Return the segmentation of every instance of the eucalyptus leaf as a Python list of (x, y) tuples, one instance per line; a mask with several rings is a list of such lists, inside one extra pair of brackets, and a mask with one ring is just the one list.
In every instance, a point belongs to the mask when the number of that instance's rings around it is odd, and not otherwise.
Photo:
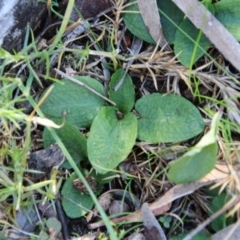
[(168, 173), (168, 177), (170, 181), (177, 184), (191, 182), (201, 179), (203, 177), (213, 169), (216, 163), (217, 159), (218, 146), (216, 139), (216, 133), (218, 125), (219, 120), (219, 116), (220, 115), (216, 114), (213, 119), (211, 128), (209, 132), (203, 136), (201, 140), (190, 150), (178, 159), (170, 164), (170, 169)]
[[(56, 133), (59, 137), (72, 157), (76, 164), (80, 162), (82, 160), (87, 158), (87, 142), (85, 136), (74, 126), (67, 122), (66, 121), (63, 127), (59, 129), (55, 129)], [(43, 138), (44, 148), (46, 148), (55, 143), (55, 141), (51, 134), (46, 127), (43, 132)], [(68, 162), (65, 162), (60, 166), (66, 168), (71, 168), (70, 164)], [(61, 124), (63, 120), (61, 119), (53, 119), (55, 123), (60, 124)]]
[(240, 10), (240, 0), (221, 0), (221, 1), (214, 4), (213, 5), (215, 9), (215, 16), (228, 30), (239, 42), (240, 40), (240, 18), (239, 14)]
[(128, 113), (124, 115), (122, 119), (118, 119), (115, 109), (112, 107), (104, 107), (99, 113), (94, 120), (90, 130), (90, 134), (87, 143), (88, 156), (91, 163), (98, 173), (104, 174), (112, 170), (122, 161), (126, 158), (131, 151), (133, 146), (134, 146), (137, 134), (137, 119), (132, 113)]
[(124, 9), (125, 13), (123, 15), (123, 19), (125, 24), (131, 33), (136, 36), (140, 39), (145, 41), (151, 44), (156, 44), (154, 40), (150, 34), (142, 18), (137, 2), (134, 0), (130, 0), (129, 3), (130, 5), (130, 3), (132, 4)]
[(127, 73), (124, 80), (124, 81), (121, 86), (117, 91), (114, 91), (114, 87), (118, 84), (124, 75), (125, 71), (123, 69), (119, 69), (112, 75), (110, 85), (109, 96), (110, 100), (111, 100), (117, 104), (117, 106), (116, 106), (122, 113), (126, 113), (131, 111), (134, 105), (135, 101), (135, 93), (134, 88), (131, 77)]
[(141, 140), (152, 143), (167, 142), (174, 142), (183, 141), (191, 138), (197, 135), (202, 132), (204, 128), (204, 124), (201, 116), (197, 108), (190, 102), (184, 98), (179, 96), (170, 94), (164, 96), (158, 93), (154, 93), (143, 97), (136, 102), (135, 108), (139, 115), (140, 115), (140, 119), (138, 119), (138, 139)]
[(94, 203), (90, 195), (87, 194), (80, 191), (73, 187), (73, 182), (76, 178), (77, 180), (77, 176), (74, 172), (66, 181), (63, 186), (61, 193), (63, 197), (62, 200), (62, 205), (64, 210), (66, 214), (69, 218), (77, 218), (82, 216), (92, 209)]
[[(64, 79), (61, 81), (64, 84), (54, 83), (54, 87), (51, 93), (40, 107), (45, 116), (49, 118), (61, 118), (65, 112), (66, 114), (66, 120), (70, 123), (79, 127), (89, 127), (97, 114), (104, 105), (104, 100), (88, 90), (68, 80)], [(96, 80), (92, 78), (83, 76), (75, 76), (76, 79), (82, 82), (95, 90), (101, 94), (104, 95), (103, 85)]]

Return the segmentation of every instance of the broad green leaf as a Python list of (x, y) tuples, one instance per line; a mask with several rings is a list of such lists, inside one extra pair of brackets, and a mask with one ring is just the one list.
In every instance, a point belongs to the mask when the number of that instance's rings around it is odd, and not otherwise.
[(219, 116), (220, 115), (216, 114), (213, 119), (211, 128), (209, 132), (205, 135), (202, 138), (193, 148), (178, 159), (174, 161), (170, 164), (170, 169), (168, 173), (168, 177), (170, 181), (177, 184), (191, 182), (198, 180), (202, 178), (214, 168), (217, 158), (218, 147), (216, 139), (216, 133), (219, 120)]
[(215, 16), (228, 30), (239, 42), (240, 40), (240, 14), (239, 16), (240, 8), (240, 0), (221, 0), (221, 1), (214, 4), (213, 5), (215, 9)]
[[(162, 28), (164, 36), (169, 44), (173, 44), (175, 38), (175, 34), (177, 30), (177, 28), (182, 20), (184, 16), (183, 12), (171, 1), (167, 0), (158, 0), (158, 5), (160, 9), (161, 20)], [(176, 26), (174, 25), (175, 23), (176, 25)]]
[[(200, 57), (204, 55), (205, 51), (211, 46), (211, 42), (206, 38), (202, 31), (202, 30), (196, 28), (191, 22), (188, 18), (184, 18), (180, 24), (178, 29), (176, 32), (174, 43), (174, 53), (178, 56), (178, 60), (184, 65), (191, 68), (191, 64), (194, 64)], [(208, 1), (204, 2), (204, 3), (207, 9), (213, 13), (214, 13), (214, 8), (212, 4)], [(206, 19), (202, 19), (203, 23), (203, 27), (204, 26)]]
[(163, 96), (159, 93), (155, 93), (143, 97), (136, 102), (135, 108), (139, 115), (140, 115), (140, 119), (138, 119), (138, 139), (141, 140), (152, 143), (167, 142), (174, 142), (183, 141), (191, 138), (197, 135), (202, 132), (204, 128), (204, 124), (201, 116), (197, 108), (190, 102), (184, 98), (173, 94)]
[(125, 71), (122, 69), (120, 69), (114, 73), (111, 78), (109, 94), (110, 101), (111, 100), (117, 104), (117, 106), (116, 106), (122, 113), (126, 113), (131, 111), (134, 105), (135, 101), (135, 93), (134, 88), (131, 77), (127, 74), (126, 75), (123, 83), (120, 88), (116, 91), (114, 91), (114, 88), (124, 75)]
[(51, 217), (47, 219), (46, 224), (46, 225), (49, 230), (52, 229), (57, 233), (59, 233), (61, 231), (62, 225), (61, 227), (61, 222), (59, 221), (54, 217)]
[[(175, 35), (174, 46), (174, 53), (178, 56), (178, 60), (184, 65), (188, 67), (191, 67), (191, 63), (193, 64), (202, 56), (203, 56), (208, 47), (210, 47), (211, 43), (200, 31), (200, 30), (196, 29), (194, 25), (186, 18), (184, 19), (183, 19)], [(198, 46), (196, 51), (194, 54), (195, 45), (199, 46), (203, 49), (200, 49)], [(201, 34), (201, 36), (199, 41), (197, 40), (199, 35), (200, 34)], [(191, 39), (188, 38), (190, 37)]]
[(90, 195), (87, 194), (80, 191), (73, 187), (73, 182), (76, 178), (77, 180), (77, 176), (74, 172), (66, 181), (63, 186), (61, 193), (63, 197), (62, 200), (62, 205), (64, 210), (66, 214), (69, 218), (77, 218), (82, 216), (88, 212), (87, 210), (91, 210), (92, 206), (93, 208), (94, 203)]
[[(59, 129), (55, 129), (56, 132), (59, 137), (74, 160), (76, 164), (80, 162), (81, 160), (86, 159), (87, 155), (87, 142), (85, 136), (74, 126), (67, 122), (66, 121), (63, 127)], [(46, 148), (52, 144), (56, 142), (55, 141), (51, 134), (46, 127), (43, 132), (43, 138), (44, 148)], [(60, 166), (66, 168), (71, 168), (70, 164), (68, 162), (65, 162)], [(53, 119), (55, 123), (60, 124), (61, 124), (63, 120), (61, 119)]]
[(123, 15), (124, 22), (127, 27), (132, 34), (136, 36), (140, 39), (152, 44), (156, 44), (154, 40), (149, 33), (149, 32), (146, 26), (145, 25), (141, 15), (140, 12), (137, 2), (134, 0), (130, 0), (129, 3), (131, 3), (135, 2), (136, 3), (132, 4), (123, 10), (126, 12)]
[[(66, 115), (66, 120), (70, 123), (79, 127), (89, 127), (97, 114), (104, 105), (104, 100), (88, 90), (68, 80), (64, 79), (61, 81), (64, 85), (58, 83), (54, 83), (54, 87), (51, 93), (40, 107), (45, 116), (49, 118), (62, 118), (64, 112)], [(104, 95), (104, 90), (102, 84), (96, 80), (92, 78), (88, 77), (83, 77), (77, 76), (73, 77), (94, 89), (99, 93)]]
[(216, 161), (218, 148), (217, 143), (215, 143), (199, 149), (196, 148), (183, 155), (182, 157), (175, 161), (170, 165), (170, 169), (168, 175), (168, 177), (170, 181), (178, 184), (179, 183), (185, 183), (195, 181), (200, 179), (203, 177), (213, 169), (215, 165)]
[[(222, 193), (214, 198), (211, 203), (210, 208), (209, 216), (210, 216), (214, 213), (223, 208), (223, 207), (231, 198), (229, 195), (223, 192), (224, 193)], [(216, 218), (211, 223), (212, 228), (217, 232), (224, 228), (228, 225), (232, 223), (233, 223), (234, 218), (233, 217), (229, 217), (227, 218), (225, 213)]]
[(89, 160), (98, 173), (103, 174), (108, 172), (117, 167), (119, 163), (125, 159), (131, 151), (133, 146), (134, 146), (137, 134), (137, 119), (132, 113), (128, 113), (123, 116), (123, 119), (119, 119), (117, 118), (115, 109), (112, 107), (104, 107), (99, 113), (94, 120), (91, 127), (89, 137), (87, 141), (87, 147)]
[(42, 231), (41, 231), (39, 235), (39, 239), (44, 240), (49, 240), (49, 236), (46, 232)]

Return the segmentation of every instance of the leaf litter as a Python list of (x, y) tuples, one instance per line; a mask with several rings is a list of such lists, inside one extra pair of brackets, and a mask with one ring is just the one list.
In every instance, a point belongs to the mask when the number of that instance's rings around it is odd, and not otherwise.
[[(162, 227), (155, 217), (165, 214), (175, 215), (179, 222), (184, 222), (182, 210), (188, 218), (183, 228), (195, 230), (184, 238), (189, 239), (202, 230), (207, 234), (213, 234), (213, 229), (209, 224), (225, 212), (233, 216), (238, 211), (239, 189), (239, 141), (238, 137), (239, 131), (239, 101), (238, 66), (234, 63), (239, 62), (237, 54), (239, 45), (236, 41), (218, 21), (198, 2), (194, 5), (188, 4), (194, 14), (193, 19), (185, 1), (176, 1), (176, 3), (196, 26), (203, 32), (232, 65), (228, 65), (224, 58), (209, 58), (217, 54), (214, 48), (205, 56), (196, 61), (194, 67), (180, 64), (171, 50), (163, 47), (166, 43), (162, 34), (158, 32), (161, 36), (151, 36), (155, 41), (161, 43), (159, 47), (144, 43), (137, 45), (137, 51), (133, 53), (128, 47), (127, 42), (132, 42), (133, 37), (125, 28), (124, 22), (118, 16), (127, 16), (124, 6), (124, 1), (115, 1), (113, 14), (109, 9), (109, 16), (105, 18), (105, 12), (98, 18), (98, 22), (89, 21), (81, 31), (67, 39), (66, 47), (53, 54), (52, 69), (57, 65), (64, 70), (69, 69), (77, 75), (85, 74), (89, 77), (82, 77), (85, 86), (95, 89), (103, 98), (109, 86), (110, 77), (119, 68), (123, 68), (119, 82), (124, 81), (115, 90), (116, 95), (124, 86), (132, 81), (136, 91), (128, 98), (117, 97), (116, 107), (110, 106), (106, 107), (107, 103), (102, 100), (93, 101), (94, 114), (89, 109), (89, 103), (85, 101), (90, 96), (93, 100), (98, 97), (73, 83), (71, 92), (67, 92), (71, 83), (65, 80), (65, 86), (54, 83), (59, 90), (57, 94), (52, 91), (39, 108), (51, 119), (57, 117), (61, 120), (66, 115), (67, 123), (76, 132), (79, 128), (82, 140), (87, 138), (88, 147), (81, 146), (84, 155), (81, 160), (76, 161), (86, 179), (98, 179), (99, 190), (105, 192), (107, 186), (125, 192), (121, 196), (119, 206), (131, 203), (131, 193), (141, 202), (142, 210), (136, 209), (122, 217), (117, 216), (110, 220), (115, 223), (142, 221), (143, 219), (151, 216), (151, 224), (144, 222), (138, 230), (147, 236), (157, 238), (160, 234), (162, 239), (170, 239), (183, 230), (175, 220), (170, 230)], [(140, 122), (143, 115), (136, 105), (142, 105), (138, 103), (143, 95), (150, 98), (156, 90), (160, 94), (167, 97), (171, 96), (188, 99), (196, 107), (203, 118), (197, 119), (205, 123), (205, 131), (199, 130), (197, 134), (191, 136), (191, 131), (189, 127), (190, 136), (174, 141), (174, 131), (168, 130), (173, 136), (170, 141), (163, 142), (161, 133), (158, 141), (137, 136), (135, 129), (133, 136), (128, 130), (116, 131), (115, 126), (123, 124), (126, 116), (130, 114)], [(71, 169), (71, 164), (67, 176), (63, 176), (64, 166), (57, 171), (57, 179), (52, 171), (49, 177), (58, 183), (57, 189), (61, 188), (64, 210), (69, 219), (77, 218), (91, 211), (94, 202), (89, 194), (89, 188), (83, 190), (74, 188), (72, 184), (79, 177)], [(214, 200), (221, 191), (233, 198), (219, 211), (208, 217), (200, 198), (208, 200), (204, 203), (209, 206), (213, 200), (209, 199), (206, 185), (217, 190)], [(156, 14), (156, 1), (150, 1), (153, 9), (139, 5), (142, 17), (151, 35), (155, 28), (159, 29), (159, 15), (155, 18), (157, 26), (153, 26), (147, 21), (152, 14)], [(200, 225), (187, 223), (191, 217), (190, 211), (195, 211), (190, 208), (183, 207), (193, 201), (198, 202), (202, 216), (198, 216)], [(88, 162), (84, 161), (87, 147), (90, 163), (99, 158), (103, 150), (108, 156), (113, 154), (113, 158), (100, 167), (100, 171)], [(198, 164), (187, 165), (186, 156), (195, 156), (199, 153), (198, 163), (208, 154), (209, 160), (204, 166), (213, 161), (211, 167), (202, 171)], [(112, 45), (108, 45), (103, 36), (113, 36), (113, 29), (123, 36), (118, 44), (120, 48), (115, 51)], [(97, 125), (92, 124), (96, 116), (101, 117), (101, 111), (108, 108), (116, 114), (113, 125), (109, 114), (105, 114), (102, 121)], [(77, 141), (77, 135), (71, 139), (65, 133), (61, 134), (55, 131), (69, 151), (74, 147), (68, 141)], [(99, 223), (94, 221), (99, 220), (98, 213), (87, 225), (91, 230), (108, 224), (104, 221)], [(126, 148), (121, 143), (121, 134), (124, 138), (131, 135), (131, 145), (122, 158), (118, 158)], [(107, 226), (110, 236), (119, 235), (127, 237), (127, 228), (119, 226), (119, 229), (112, 233), (111, 228)], [(209, 36), (208, 32), (213, 23), (214, 31), (223, 31), (227, 34), (221, 37), (221, 42), (216, 42), (217, 33)], [(223, 107), (227, 109), (217, 124), (213, 114), (222, 111)], [(185, 111), (177, 108), (173, 111), (176, 118), (182, 115), (187, 116)], [(206, 26), (200, 25), (204, 16), (211, 17), (211, 23)], [(79, 50), (88, 44), (89, 56), (84, 56), (84, 52)], [(62, 71), (55, 69), (58, 73), (68, 79), (77, 77), (67, 75)], [(42, 71), (41, 76), (45, 85), (49, 76)], [(40, 198), (45, 199), (42, 189), (37, 189)], [(146, 105), (144, 111), (154, 109), (154, 105)], [(108, 232), (104, 231), (97, 235), (100, 240)], [(114, 101), (114, 91), (106, 99)], [(138, 101), (132, 112), (133, 105), (135, 94)], [(148, 114), (153, 121), (161, 117)], [(163, 104), (162, 109), (169, 105), (173, 108), (170, 101)], [(155, 122), (150, 129), (154, 129), (154, 133), (158, 131)], [(124, 168), (117, 168), (119, 163), (126, 163)], [(214, 154), (209, 154), (211, 146), (214, 145)], [(88, 32), (89, 27), (95, 33), (94, 37)], [(9, 180), (1, 171), (1, 179)], [(106, 125), (103, 132), (98, 131), (103, 126), (103, 121)], [(123, 197), (126, 193), (130, 193), (126, 202)], [(182, 209), (174, 207), (177, 200)], [(86, 109), (81, 108), (77, 109), (80, 104), (86, 105)], [(125, 18), (125, 24), (129, 27), (129, 19)], [(227, 48), (223, 48), (224, 41), (228, 41)], [(115, 83), (111, 82), (110, 87), (116, 88)], [(211, 121), (214, 126), (208, 131)], [(116, 149), (110, 147), (114, 141)], [(43, 162), (48, 160), (49, 156), (43, 158)], [(206, 148), (205, 155), (200, 153)], [(230, 57), (225, 51), (232, 53)], [(184, 119), (185, 123), (192, 119)], [(112, 212), (105, 208), (106, 213)], [(194, 151), (200, 146), (200, 151)], [(75, 148), (76, 160), (78, 154)], [(9, 152), (4, 157), (11, 156)], [(55, 195), (50, 200), (55, 201)], [(144, 4), (142, 0), (137, 4)], [(232, 52), (234, 45), (236, 52)], [(74, 103), (77, 107), (71, 108)], [(35, 145), (37, 140), (32, 139)], [(163, 19), (165, 14), (160, 14)], [(50, 108), (46, 113), (45, 108)], [(165, 129), (171, 126), (167, 124)], [(74, 198), (70, 195), (74, 192)], [(133, 223), (133, 229), (137, 229)], [(159, 111), (158, 107), (154, 112)], [(72, 119), (69, 124), (68, 119)]]

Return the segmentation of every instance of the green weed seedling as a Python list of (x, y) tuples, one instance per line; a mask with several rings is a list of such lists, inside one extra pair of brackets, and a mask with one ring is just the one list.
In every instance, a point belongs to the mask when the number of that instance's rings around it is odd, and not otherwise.
[[(42, 193), (41, 188), (51, 183), (51, 181), (44, 181), (34, 184), (29, 179), (25, 179), (25, 174), (31, 171), (26, 169), (28, 154), (31, 144), (30, 136), (31, 130), (31, 123), (28, 119), (27, 115), (23, 113), (22, 109), (15, 108), (15, 104), (26, 100), (25, 95), (20, 95), (14, 98), (14, 93), (19, 86), (22, 85), (20, 78), (4, 77), (0, 77), (0, 119), (1, 124), (0, 126), (1, 144), (6, 147), (0, 148), (0, 160), (1, 164), (5, 159), (8, 163), (8, 167), (5, 167), (2, 163), (0, 166), (0, 183), (2, 186), (0, 189), (0, 201), (4, 201), (10, 197), (12, 197), (12, 202), (14, 207), (13, 211), (20, 210), (23, 200), (29, 201), (30, 198), (33, 191), (37, 191)], [(4, 69), (5, 64), (14, 62), (23, 58), (23, 56), (17, 54), (15, 55), (7, 54), (5, 50), (0, 49), (0, 54), (6, 57), (5, 62), (1, 65)], [(17, 130), (21, 129), (21, 126), (26, 126), (24, 137), (17, 137), (13, 135), (13, 132), (17, 132)], [(27, 180), (29, 184), (25, 184)]]
[(47, 219), (45, 223), (46, 227), (46, 230), (42, 231), (41, 232), (39, 235), (39, 239), (42, 240), (53, 240), (58, 239), (57, 236), (60, 233), (61, 229), (61, 224), (56, 218), (52, 217), (48, 219)]
[[(0, 71), (1, 80), (0, 97), (0, 134), (4, 137), (8, 138), (7, 147), (0, 150), (0, 159), (1, 163), (7, 159), (8, 167), (1, 165), (0, 170), (0, 200), (5, 203), (7, 199), (12, 199), (12, 204), (7, 207), (12, 212), (13, 207), (18, 210), (24, 205), (30, 203), (32, 193), (37, 192), (45, 196), (45, 200), (55, 198), (56, 193), (51, 190), (56, 186), (55, 179), (34, 184), (26, 177), (28, 153), (31, 148), (31, 125), (28, 117), (22, 110), (15, 107), (16, 103), (28, 100), (40, 118), (46, 117), (61, 125), (64, 117), (66, 121), (61, 129), (45, 128), (43, 134), (43, 141), (45, 149), (51, 144), (57, 142), (68, 160), (61, 167), (75, 169), (61, 188), (63, 207), (68, 217), (75, 218), (83, 216), (91, 209), (95, 203), (112, 239), (116, 239), (117, 234), (121, 237), (127, 233), (114, 230), (108, 218), (98, 202), (96, 197), (100, 192), (102, 185), (109, 181), (116, 175), (115, 170), (118, 165), (128, 157), (137, 141), (143, 141), (150, 144), (167, 143), (175, 143), (188, 140), (202, 133), (204, 129), (204, 122), (198, 109), (190, 102), (184, 98), (173, 94), (162, 95), (158, 93), (150, 94), (142, 97), (136, 101), (133, 83), (131, 77), (127, 74), (121, 87), (115, 92), (114, 88), (124, 76), (124, 70), (120, 69), (113, 74), (110, 82), (107, 101), (88, 90), (66, 79), (54, 83), (52, 91), (43, 103), (39, 110), (31, 94), (31, 87), (34, 80), (42, 87), (39, 75), (34, 71), (43, 61), (46, 66), (45, 79), (57, 81), (50, 77), (50, 57), (55, 54), (67, 52), (80, 56), (80, 60), (68, 59), (75, 67), (83, 65), (89, 55), (100, 56), (110, 58), (115, 70), (120, 60), (127, 60), (114, 50), (113, 39), (109, 42), (112, 47), (108, 52), (90, 50), (87, 46), (84, 50), (68, 49), (60, 40), (65, 30), (74, 4), (74, 0), (70, 0), (63, 21), (54, 41), (49, 48), (42, 51), (38, 50), (32, 33), (32, 45), (26, 46), (30, 36), (26, 36), (24, 47), (22, 51), (13, 55), (0, 48), (0, 58), (3, 62)], [(213, 58), (205, 52), (211, 45), (201, 31), (195, 28), (178, 8), (171, 1), (163, 0), (158, 2), (164, 34), (169, 44), (174, 44), (174, 53), (178, 58), (179, 62), (191, 69), (194, 63), (205, 53), (214, 63)], [(169, 165), (168, 180), (175, 183), (184, 183), (197, 180), (212, 170), (216, 162), (216, 155), (218, 151), (216, 136), (220, 116), (216, 115), (213, 120), (211, 129), (201, 138), (199, 142), (178, 159)], [(215, 3), (205, 0), (204, 4), (234, 36), (238, 40), (240, 40), (239, 17), (239, 0), (231, 0), (219, 1)], [(149, 43), (155, 44), (143, 22), (140, 13), (138, 14), (137, 4), (130, 4), (125, 10), (123, 17), (126, 26), (133, 34)], [(76, 81), (83, 83), (100, 95), (105, 96), (104, 86), (98, 81), (90, 77), (76, 76)], [(57, 234), (60, 230), (59, 223), (48, 220), (42, 234), (41, 239), (49, 239), (50, 235), (48, 230), (53, 229)], [(6, 69), (17, 69), (23, 64), (28, 75), (25, 83), (20, 79), (22, 73), (13, 75), (11, 70), (5, 74)], [(224, 215), (219, 217), (212, 225), (212, 229), (216, 231), (229, 224)], [(222, 195), (213, 199), (211, 209), (214, 213), (224, 203), (226, 196)], [(80, 179), (87, 188), (87, 191), (80, 191), (73, 187), (73, 181)], [(12, 134), (17, 129), (24, 130), (24, 135), (21, 140), (17, 142)], [(93, 177), (97, 183), (97, 191), (91, 191), (87, 177)], [(229, 119), (229, 133), (222, 130), (223, 135), (230, 135), (232, 124)], [(161, 221), (167, 228), (170, 220), (165, 217)], [(200, 239), (208, 239), (205, 234), (199, 233)], [(58, 181), (57, 189), (60, 189), (61, 181)], [(88, 171), (90, 163), (94, 170)], [(213, 103), (217, 103), (218, 99), (213, 99)], [(189, 81), (192, 81), (190, 70)], [(240, 129), (236, 123), (235, 129)], [(84, 129), (84, 134), (78, 129)], [(195, 88), (199, 88), (195, 81)], [(15, 93), (20, 89), (20, 94)], [(102, 239), (107, 238), (102, 234)], [(220, 65), (219, 69), (224, 70)]]
[[(184, 141), (192, 138), (202, 132), (204, 128), (204, 122), (198, 109), (190, 102), (184, 98), (173, 94), (163, 95), (155, 93), (144, 96), (135, 102), (135, 95), (134, 88), (131, 77), (127, 74), (123, 84), (118, 91), (114, 91), (114, 88), (124, 75), (124, 70), (119, 69), (112, 76), (108, 94), (111, 101), (115, 103), (115, 106), (106, 106), (107, 102), (87, 89), (65, 79), (61, 80), (63, 84), (55, 83), (52, 91), (48, 97), (41, 106), (41, 110), (47, 118), (51, 119), (58, 123), (62, 122), (63, 112), (67, 123), (61, 128), (56, 130), (56, 133), (68, 150), (75, 162), (79, 163), (88, 159), (92, 166), (103, 180), (105, 175), (111, 173), (130, 153), (137, 140), (143, 141), (153, 144), (162, 142), (167, 143)], [(219, 117), (216, 116), (211, 130), (196, 146), (171, 165), (169, 173), (169, 178), (172, 182), (181, 183), (198, 180), (212, 170), (215, 164), (217, 151), (216, 136), (216, 130)], [(64, 209), (69, 214), (69, 217), (76, 217), (84, 215), (92, 206), (93, 202), (88, 194), (72, 188), (72, 183), (77, 176), (73, 175), (66, 181), (62, 191), (67, 197), (63, 202)], [(77, 81), (81, 81), (102, 95), (104, 95), (103, 85), (93, 78), (76, 76)], [(55, 141), (48, 129), (45, 129), (43, 135), (44, 146), (47, 147)], [(78, 128), (90, 128), (87, 140), (83, 134), (79, 132)], [(72, 207), (71, 203), (75, 206), (80, 204), (82, 210), (72, 213), (68, 209)], [(197, 166), (198, 175), (193, 175), (196, 171), (188, 171), (187, 164), (191, 164), (191, 168)], [(207, 163), (201, 161), (207, 158)], [(66, 166), (71, 169), (71, 163)], [(81, 201), (86, 198), (88, 201)], [(101, 178), (98, 182), (101, 183)]]
[[(66, 126), (56, 131), (59, 136), (72, 154), (73, 158), (79, 162), (87, 156), (90, 162), (99, 174), (105, 174), (117, 167), (119, 163), (125, 159), (131, 151), (137, 139), (151, 143), (168, 142), (177, 142), (187, 140), (201, 133), (205, 127), (201, 116), (198, 110), (193, 104), (182, 97), (173, 94), (163, 95), (156, 93), (144, 96), (135, 102), (135, 93), (131, 78), (128, 74), (123, 84), (119, 90), (115, 92), (113, 88), (120, 80), (124, 74), (124, 70), (120, 69), (112, 76), (109, 92), (109, 99), (116, 103), (116, 106), (105, 106), (106, 102), (101, 98), (84, 88), (80, 87), (73, 83), (63, 79), (64, 86), (56, 83), (51, 93), (41, 107), (41, 109), (45, 116), (51, 119), (57, 118), (61, 119), (63, 111), (66, 115)], [(90, 86), (95, 90), (104, 95), (103, 86), (96, 80), (89, 77), (77, 77), (75, 78)], [(77, 128), (90, 127), (89, 137), (86, 141), (83, 135), (77, 134)], [(47, 130), (44, 130), (44, 144), (47, 148), (54, 141), (47, 132)], [(81, 154), (76, 150), (81, 149)]]
[(171, 220), (172, 222), (172, 217), (170, 216), (162, 216), (164, 217), (160, 217), (159, 220), (161, 223), (161, 225), (162, 223), (165, 228), (169, 228), (170, 226)]

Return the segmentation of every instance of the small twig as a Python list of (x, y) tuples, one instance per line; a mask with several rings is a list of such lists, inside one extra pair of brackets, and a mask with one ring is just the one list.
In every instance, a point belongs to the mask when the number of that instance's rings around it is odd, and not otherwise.
[(114, 106), (116, 106), (116, 103), (115, 103), (99, 93), (98, 92), (87, 85), (76, 79), (68, 75), (60, 70), (56, 68), (54, 68), (55, 71), (62, 76), (71, 81), (85, 88), (98, 96), (102, 98)]

